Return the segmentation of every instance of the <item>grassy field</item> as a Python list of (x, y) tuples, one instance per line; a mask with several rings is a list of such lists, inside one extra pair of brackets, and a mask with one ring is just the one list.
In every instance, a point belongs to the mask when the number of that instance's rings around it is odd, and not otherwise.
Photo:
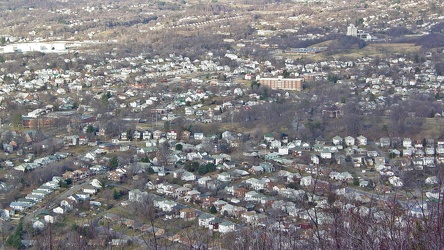
[(381, 44), (370, 44), (363, 48), (364, 49), (346, 51), (346, 52), (333, 55), (334, 58), (344, 57), (354, 59), (352, 58), (367, 57), (385, 57), (389, 55), (401, 55), (418, 53), (420, 47), (410, 43), (385, 43)]
[[(420, 46), (410, 43), (372, 43), (361, 49), (355, 49), (347, 50), (336, 53), (330, 54), (328, 51), (326, 52), (314, 54), (302, 54), (280, 53), (276, 53), (276, 56), (282, 56), (294, 59), (311, 59), (317, 61), (329, 60), (333, 59), (336, 60), (341, 58), (348, 59), (354, 59), (364, 57), (386, 57), (392, 55), (398, 55), (400, 56), (408, 54), (414, 54), (419, 52)], [(321, 43), (310, 46), (311, 47), (328, 47), (331, 41), (327, 41)]]

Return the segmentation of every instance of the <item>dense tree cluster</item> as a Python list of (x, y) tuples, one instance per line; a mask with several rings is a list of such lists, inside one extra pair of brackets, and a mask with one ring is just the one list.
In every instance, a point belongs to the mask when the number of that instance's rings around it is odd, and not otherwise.
[(344, 50), (355, 49), (361, 49), (365, 47), (367, 45), (365, 41), (356, 37), (344, 35), (340, 36), (329, 44), (328, 49), (330, 51)]
[(435, 48), (444, 47), (444, 34), (436, 33), (433, 33), (423, 36), (420, 37), (415, 40), (415, 44), (423, 47), (428, 49)]

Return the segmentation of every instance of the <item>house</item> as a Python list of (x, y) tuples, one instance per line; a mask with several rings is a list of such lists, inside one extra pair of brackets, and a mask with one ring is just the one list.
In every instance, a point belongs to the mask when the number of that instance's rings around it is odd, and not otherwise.
[(180, 218), (186, 220), (184, 221), (188, 221), (196, 219), (198, 214), (197, 210), (192, 208), (185, 208), (180, 210)]
[(130, 190), (128, 193), (128, 200), (132, 202), (141, 202), (146, 198), (148, 197), (148, 192), (144, 191), (140, 191), (139, 189), (133, 189), (135, 190)]
[(80, 193), (76, 194), (76, 195), (79, 200), (86, 200), (90, 198), (90, 194), (84, 193)]
[(60, 202), (60, 207), (64, 208), (66, 210), (72, 210), (76, 201), (68, 199), (65, 199)]
[(141, 140), (143, 138), (143, 134), (142, 131), (136, 130), (134, 130), (132, 137), (133, 135), (133, 139), (137, 140)]
[(205, 176), (198, 179), (198, 184), (202, 186), (207, 186), (210, 181), (212, 181), (212, 178), (207, 176)]
[(260, 163), (260, 166), (263, 168), (264, 172), (270, 173), (275, 171), (275, 168), (272, 163), (268, 162), (264, 162)]
[(264, 172), (264, 169), (260, 166), (252, 166), (248, 171), (253, 174), (260, 174)]
[(286, 146), (280, 146), (282, 147), (278, 147), (278, 154), (281, 155), (288, 155), (289, 153), (289, 148)]
[(97, 189), (103, 188), (102, 187), (102, 183), (97, 179), (93, 179), (90, 183), (91, 186)]
[(21, 246), (26, 249), (27, 248), (31, 248), (38, 243), (37, 242), (36, 240), (21, 240)]
[(64, 214), (64, 212), (65, 212), (63, 208), (59, 206), (59, 207), (54, 208), (53, 211), (54, 213), (59, 214)]
[(185, 141), (189, 140), (190, 136), (191, 136), (191, 132), (189, 131), (185, 131), (187, 130), (183, 131), (182, 132), (180, 136), (180, 139)]
[(334, 136), (336, 137), (333, 137), (332, 141), (333, 145), (341, 145), (343, 142), (343, 138), (339, 136)]
[(331, 159), (332, 157), (332, 153), (329, 148), (324, 148), (320, 153), (320, 157), (323, 159)]
[(274, 140), (274, 137), (272, 133), (267, 133), (264, 135), (264, 139), (266, 142), (270, 142)]
[(366, 146), (367, 144), (367, 138), (362, 135), (361, 135), (356, 138), (358, 145), (362, 146)]
[(310, 186), (314, 184), (314, 180), (312, 176), (305, 176), (307, 177), (302, 177), (300, 181), (300, 185), (303, 186)]
[(370, 183), (366, 180), (361, 179), (359, 182), (359, 186), (363, 188), (367, 187), (369, 184)]
[(128, 239), (112, 239), (110, 243), (110, 245), (115, 246), (124, 246), (129, 244)]
[(216, 219), (216, 217), (210, 214), (204, 213), (203, 213), (199, 216), (198, 221), (198, 225), (202, 227), (208, 227), (210, 226), (210, 222), (214, 220), (215, 217)]
[(164, 200), (157, 202), (157, 206), (155, 202), (155, 206), (165, 212), (169, 212), (173, 211), (174, 207), (176, 207), (178, 204), (176, 202), (169, 200)]
[(177, 133), (174, 131), (172, 130), (166, 133), (166, 138), (169, 140), (176, 140), (177, 138)]
[(345, 145), (350, 146), (351, 146), (355, 145), (355, 138), (352, 137), (352, 136), (348, 136), (344, 138)]
[(402, 142), (402, 146), (405, 148), (411, 148), (412, 146), (412, 140), (409, 138), (404, 138)]
[(391, 142), (390, 138), (380, 138), (380, 146), (385, 148), (390, 147), (391, 143)]
[(82, 135), (80, 136), (79, 137), (79, 145), (87, 145), (89, 141), (89, 139), (86, 135)]
[(116, 222), (121, 218), (118, 215), (110, 213), (105, 213), (103, 216), (104, 219), (109, 220), (115, 222)]
[(218, 231), (223, 234), (235, 231), (236, 228), (234, 223), (233, 223), (229, 221), (224, 220), (223, 222), (219, 223)]
[(108, 180), (114, 181), (117, 182), (123, 181), (122, 180), (125, 176), (125, 174), (117, 171), (112, 171), (114, 172), (110, 172), (108, 176)]
[(185, 115), (190, 116), (190, 115), (194, 115), (195, 112), (193, 108), (191, 107), (185, 107)]
[(402, 150), (402, 155), (405, 157), (409, 157), (413, 156), (413, 152), (414, 154), (413, 148), (406, 148)]
[(181, 180), (186, 181), (194, 181), (196, 180), (196, 176), (192, 173), (188, 171), (184, 171), (181, 176)]
[(31, 204), (23, 202), (16, 201), (18, 202), (11, 202), (9, 206), (15, 210), (16, 211), (23, 211), (29, 207), (31, 206)]
[(230, 173), (226, 172), (223, 172), (217, 175), (217, 179), (223, 182), (230, 182), (232, 180), (231, 177)]
[(213, 203), (217, 201), (217, 199), (211, 196), (204, 196), (206, 197), (201, 197), (200, 202), (201, 200), (201, 206), (204, 208), (209, 208), (215, 204)]
[(279, 158), (279, 154), (276, 152), (272, 152), (267, 154), (264, 156), (265, 161), (266, 160), (274, 160), (278, 158)]
[(174, 193), (174, 196), (177, 197), (182, 197), (186, 195), (188, 191), (190, 191), (192, 190), (186, 187), (180, 187), (176, 189)]
[(275, 149), (281, 147), (281, 141), (279, 140), (272, 140), (270, 143), (270, 149)]
[(391, 176), (390, 178), (389, 176), (389, 180), (390, 184), (396, 187), (401, 187), (405, 184), (403, 182), (399, 177), (395, 176)]
[(222, 207), (226, 205), (227, 203), (228, 205), (228, 203), (222, 200), (217, 200), (212, 204), (216, 207), (217, 211), (220, 211)]
[(98, 189), (95, 187), (91, 185), (92, 186), (87, 186), (83, 188), (83, 192), (89, 194), (93, 195), (97, 193)]
[(320, 159), (316, 154), (312, 154), (310, 158), (310, 159), (313, 164), (318, 165), (320, 163)]
[(136, 225), (136, 221), (134, 220), (123, 218), (120, 220), (120, 224), (126, 226), (128, 228), (134, 228)]
[(244, 182), (250, 185), (252, 189), (256, 190), (260, 190), (265, 188), (265, 186), (266, 182), (264, 180), (260, 179), (253, 178), (249, 178)]
[(8, 153), (14, 152), (13, 151), (13, 146), (9, 144), (5, 143), (3, 145), (3, 150)]
[(128, 137), (127, 132), (121, 132), (120, 136), (120, 140), (125, 141), (129, 140), (128, 139)]
[(144, 224), (140, 226), (139, 227), (137, 221), (134, 227), (135, 228), (139, 229), (141, 232), (145, 232), (154, 233), (154, 235), (159, 236), (165, 234), (165, 230), (160, 228), (149, 226), (151, 225)]
[(238, 198), (244, 198), (246, 194), (249, 191), (245, 188), (241, 187), (234, 190), (234, 196)]
[(426, 147), (425, 149), (425, 153), (427, 156), (431, 156), (435, 155), (435, 148), (433, 147)]
[(194, 190), (191, 190), (187, 192), (185, 198), (184, 196), (184, 200), (190, 202), (188, 201), (195, 200), (199, 197), (200, 193), (201, 194), (199, 191), (192, 189)]
[(375, 150), (369, 150), (371, 151), (367, 151), (367, 156), (373, 158), (375, 158), (379, 156), (379, 153)]
[(143, 131), (142, 135), (142, 139), (144, 140), (148, 140), (152, 138), (152, 132), (148, 130), (144, 130), (146, 131)]
[(238, 206), (234, 206), (230, 204), (226, 203), (228, 204), (226, 204), (220, 208), (220, 213), (222, 214), (226, 214), (229, 216), (236, 217), (236, 218), (240, 217), (243, 213), (247, 212), (247, 209), (243, 207)]
[(204, 134), (202, 133), (194, 133), (194, 139), (197, 140), (203, 140), (204, 136)]
[(45, 223), (54, 223), (55, 220), (53, 216), (49, 215), (45, 215), (44, 218)]
[(163, 132), (159, 130), (155, 130), (154, 132), (153, 130), (153, 135), (152, 135), (154, 140), (159, 140), (162, 136)]

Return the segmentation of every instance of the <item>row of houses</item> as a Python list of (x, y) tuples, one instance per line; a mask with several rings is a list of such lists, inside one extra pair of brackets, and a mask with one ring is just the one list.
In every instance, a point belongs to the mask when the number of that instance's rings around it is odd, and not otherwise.
[(45, 183), (36, 189), (32, 190), (26, 197), (22, 198), (10, 203), (9, 207), (13, 209), (18, 212), (22, 212), (36, 205), (42, 201), (43, 199), (56, 190), (60, 188), (60, 181), (64, 180), (60, 177), (54, 176), (51, 181)]
[(36, 159), (32, 162), (29, 162), (21, 164), (13, 168), (18, 171), (26, 171), (34, 169), (40, 167), (44, 167), (48, 164), (58, 161), (62, 160), (68, 157), (71, 154), (67, 153), (57, 152), (55, 154)]

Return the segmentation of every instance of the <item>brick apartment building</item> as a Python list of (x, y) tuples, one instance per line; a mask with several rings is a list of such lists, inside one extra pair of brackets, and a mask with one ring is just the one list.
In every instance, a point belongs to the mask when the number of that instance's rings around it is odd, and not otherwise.
[(302, 86), (303, 78), (284, 78), (280, 76), (276, 78), (261, 78), (259, 81), (262, 87), (263, 86), (267, 86), (273, 89), (292, 90), (301, 91), (303, 87)]

